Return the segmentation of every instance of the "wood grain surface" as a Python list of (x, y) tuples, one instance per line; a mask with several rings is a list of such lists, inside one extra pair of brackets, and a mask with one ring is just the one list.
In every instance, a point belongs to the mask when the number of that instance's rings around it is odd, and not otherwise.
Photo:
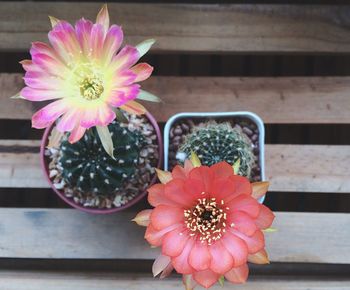
[[(350, 193), (350, 183), (348, 171), (350, 160), (350, 146), (302, 145), (268, 145), (266, 147), (266, 177), (271, 183), (270, 190), (281, 192), (327, 192)], [(38, 149), (39, 141), (7, 140), (0, 140), (0, 187), (35, 188), (47, 188), (48, 186), (41, 169), (39, 159), (39, 154), (31, 152)], [(10, 151), (15, 149), (15, 153)]]
[[(147, 38), (154, 38), (158, 40), (154, 51), (174, 52), (178, 51), (201, 52), (233, 52), (240, 53), (259, 52), (270, 53), (311, 52), (326, 53), (349, 52), (350, 48), (349, 15), (350, 7), (344, 6), (310, 5), (306, 6), (290, 5), (224, 5), (164, 4), (110, 3), (109, 8), (112, 22), (123, 26), (127, 42), (131, 44), (136, 44), (140, 41)], [(28, 49), (31, 42), (37, 40), (46, 40), (48, 31), (50, 27), (48, 15), (52, 15), (60, 19), (66, 19), (73, 23), (82, 16), (94, 20), (101, 4), (93, 3), (56, 2), (52, 3), (18, 2), (3, 2), (0, 7), (0, 30), (0, 50), (21, 50)]]
[[(2, 208), (0, 212), (0, 257), (5, 258), (35, 258), (68, 259), (72, 258), (83, 259), (154, 259), (160, 249), (151, 249), (143, 238), (145, 228), (137, 226), (131, 220), (137, 212), (123, 212), (113, 215), (93, 215), (70, 209), (50, 209)], [(280, 262), (336, 263), (341, 264), (348, 263), (350, 259), (350, 247), (349, 242), (350, 232), (345, 229), (350, 227), (350, 214), (277, 212), (275, 221), (273, 225), (279, 231), (266, 234), (266, 245), (271, 261)]]
[[(232, 111), (252, 111), (260, 115), (266, 123), (297, 123), (301, 124), (310, 123), (335, 124), (350, 123), (350, 77), (282, 77), (278, 78), (268, 77), (252, 78), (246, 77), (242, 78), (236, 77), (152, 77), (142, 85), (145, 89), (159, 96), (164, 102), (157, 104), (148, 102), (144, 104), (159, 122), (165, 122), (174, 114), (181, 112)], [(23, 86), (22, 75), (1, 73), (0, 78), (0, 119), (30, 119), (34, 111), (33, 103), (25, 100), (16, 100), (8, 98), (18, 92)], [(37, 108), (44, 105), (36, 102)]]

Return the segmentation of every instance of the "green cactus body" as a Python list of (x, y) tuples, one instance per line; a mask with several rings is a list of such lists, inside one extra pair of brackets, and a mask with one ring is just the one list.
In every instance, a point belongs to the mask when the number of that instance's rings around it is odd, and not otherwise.
[(125, 180), (133, 177), (138, 163), (139, 153), (146, 141), (139, 131), (130, 131), (116, 122), (114, 122), (107, 127), (111, 133), (114, 146), (114, 152), (115, 160), (108, 155), (103, 148), (95, 128), (90, 129), (81, 140), (73, 144), (69, 143), (66, 138), (60, 144), (61, 156), (59, 160), (59, 164), (62, 168), (62, 177), (66, 184), (83, 192), (89, 192), (97, 194), (110, 194), (121, 188)]
[(177, 153), (177, 159), (181, 162), (190, 156), (191, 151), (197, 154), (202, 164), (210, 166), (221, 161), (225, 161), (233, 165), (239, 158), (240, 162), (240, 165), (238, 174), (243, 176), (250, 177), (252, 168), (255, 163), (252, 143), (246, 135), (238, 128), (234, 128), (228, 123), (217, 123), (213, 121), (195, 126), (191, 133), (186, 136), (184, 141), (180, 146)]

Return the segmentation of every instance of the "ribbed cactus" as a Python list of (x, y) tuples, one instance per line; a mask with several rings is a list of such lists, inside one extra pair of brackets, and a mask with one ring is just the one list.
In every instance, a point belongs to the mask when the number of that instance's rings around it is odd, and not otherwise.
[(225, 161), (233, 165), (239, 158), (240, 162), (240, 165), (238, 174), (243, 176), (250, 177), (252, 168), (254, 164), (254, 157), (252, 144), (248, 137), (238, 128), (234, 128), (228, 123), (218, 123), (211, 121), (194, 127), (191, 133), (186, 136), (184, 142), (179, 147), (177, 154), (177, 159), (182, 162), (186, 158), (190, 156), (191, 151), (195, 152), (203, 164), (209, 166), (221, 161)]
[(132, 132), (127, 129), (120, 126), (116, 121), (108, 126), (111, 133), (114, 146), (114, 154), (115, 160), (110, 157), (103, 148), (95, 128), (90, 129), (81, 140), (71, 145), (66, 139), (60, 144), (61, 156), (59, 160), (59, 165), (63, 168), (62, 172), (62, 176), (65, 182), (73, 188), (77, 188), (79, 191), (103, 194), (110, 194), (121, 188), (125, 180), (134, 175), (140, 152), (145, 143), (144, 137), (137, 131)]

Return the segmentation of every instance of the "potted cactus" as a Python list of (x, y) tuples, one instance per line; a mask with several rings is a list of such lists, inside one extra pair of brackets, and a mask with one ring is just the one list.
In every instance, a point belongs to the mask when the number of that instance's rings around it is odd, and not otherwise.
[(159, 98), (141, 89), (138, 83), (150, 77), (153, 69), (148, 63), (136, 63), (153, 46), (154, 40), (150, 39), (135, 46), (126, 45), (122, 49), (123, 31), (119, 25), (110, 25), (107, 4), (98, 13), (95, 23), (83, 18), (77, 21), (74, 26), (67, 22), (50, 16), (52, 29), (48, 34), (49, 44), (34, 41), (30, 50), (31, 59), (20, 62), (26, 72), (24, 77), (25, 87), (14, 97), (34, 101), (53, 101), (32, 115), (32, 127), (40, 129), (46, 128), (41, 145), (41, 161), (46, 176), (53, 190), (70, 205), (89, 212), (100, 213), (114, 212), (131, 205), (146, 195), (146, 188), (155, 181), (155, 168), (161, 165), (162, 145), (158, 125), (142, 104), (135, 99), (158, 102)]
[(248, 112), (228, 112), (226, 113), (184, 113), (178, 114), (169, 119), (165, 127), (164, 139), (165, 159), (165, 169), (170, 170), (177, 164), (181, 164), (190, 157), (191, 152), (196, 153), (203, 165), (210, 166), (221, 161), (225, 161), (232, 165), (239, 163), (239, 169), (238, 174), (247, 177), (253, 182), (264, 180), (264, 128), (262, 120), (255, 114)]
[(95, 128), (90, 129), (78, 142), (72, 144), (68, 140), (68, 134), (60, 135), (58, 140), (55, 133), (56, 129), (54, 125), (45, 130), (41, 145), (41, 162), (46, 178), (54, 192), (60, 196), (66, 203), (78, 209), (92, 213), (112, 213), (132, 206), (146, 195), (146, 189), (156, 181), (155, 168), (161, 167), (162, 157), (162, 145), (160, 131), (156, 121), (151, 114), (147, 113), (143, 116), (131, 115), (126, 114), (129, 122), (123, 123), (114, 120), (108, 127), (111, 134), (114, 147), (113, 158), (105, 151)]

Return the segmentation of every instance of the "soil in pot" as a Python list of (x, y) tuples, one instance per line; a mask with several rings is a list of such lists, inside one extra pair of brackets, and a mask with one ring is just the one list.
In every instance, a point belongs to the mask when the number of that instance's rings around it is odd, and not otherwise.
[[(220, 125), (227, 124), (233, 128), (235, 128), (243, 134), (244, 138), (247, 138), (248, 142), (252, 148), (252, 156), (251, 169), (249, 174), (249, 178), (252, 182), (261, 180), (261, 172), (258, 160), (260, 155), (259, 148), (259, 131), (256, 124), (251, 119), (243, 117), (223, 118), (225, 117), (217, 117), (215, 118), (182, 118), (175, 122), (170, 129), (169, 142), (169, 152), (168, 156), (169, 162), (169, 170), (171, 170), (175, 165), (179, 163), (179, 152), (181, 153), (180, 147), (181, 149), (191, 134), (195, 136), (194, 132), (199, 128), (203, 126), (206, 126), (211, 123)], [(221, 142), (219, 139), (217, 142)]]
[(145, 192), (151, 183), (160, 157), (159, 152), (157, 135), (155, 129), (146, 116), (126, 115), (129, 120), (129, 123), (118, 123), (114, 122), (109, 126), (115, 147), (114, 153), (116, 160), (112, 159), (103, 149), (99, 139), (92, 130), (85, 134), (83, 138), (72, 146), (67, 142), (67, 135), (63, 136), (57, 147), (45, 149), (45, 158), (48, 164), (49, 176), (55, 188), (80, 207), (103, 210), (124, 207), (139, 195)]

